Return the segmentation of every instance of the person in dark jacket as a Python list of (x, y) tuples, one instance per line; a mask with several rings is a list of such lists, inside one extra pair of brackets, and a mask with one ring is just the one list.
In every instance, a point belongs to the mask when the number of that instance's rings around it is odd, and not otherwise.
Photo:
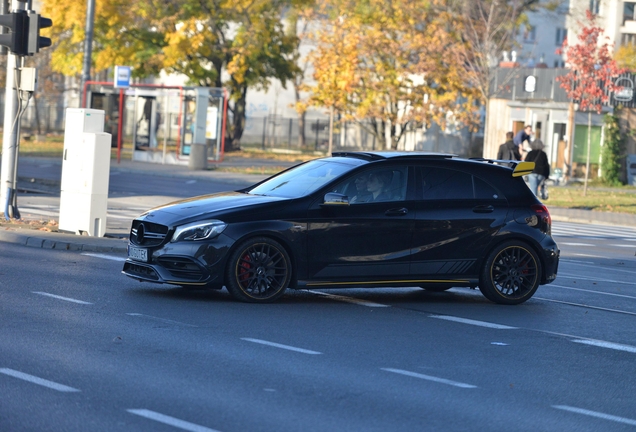
[(514, 132), (506, 132), (506, 142), (500, 145), (497, 155), (497, 160), (521, 160), (521, 156), (519, 151), (519, 147), (513, 142)]
[[(523, 160), (523, 155), (528, 153), (527, 148), (531, 145), (532, 137), (533, 133), (531, 125), (525, 125), (525, 127), (514, 136), (513, 141), (518, 147)], [(523, 146), (525, 142), (527, 142), (527, 146)]]
[(530, 145), (532, 150), (525, 156), (525, 161), (535, 163), (535, 167), (532, 173), (528, 175), (528, 181), (530, 188), (536, 196), (537, 195), (540, 184), (549, 177), (550, 171), (550, 166), (548, 161), (547, 154), (543, 151), (544, 145), (540, 139), (535, 139)]

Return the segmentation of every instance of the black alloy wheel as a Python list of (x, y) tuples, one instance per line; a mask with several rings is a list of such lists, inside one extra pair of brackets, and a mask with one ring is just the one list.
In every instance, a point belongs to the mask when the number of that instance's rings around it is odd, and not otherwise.
[(291, 278), (291, 261), (284, 247), (274, 240), (266, 237), (260, 237), (247, 240), (239, 245), (230, 256), (226, 276), (226, 286), (231, 295), (236, 299), (240, 301), (255, 303), (263, 303), (272, 302), (281, 297), (289, 285)]
[(531, 298), (536, 291), (540, 283), (541, 265), (537, 255), (530, 246), (520, 241), (509, 241), (498, 246), (490, 252), (484, 264), (480, 277), (479, 289), (486, 298), (496, 303), (509, 305), (520, 304)]

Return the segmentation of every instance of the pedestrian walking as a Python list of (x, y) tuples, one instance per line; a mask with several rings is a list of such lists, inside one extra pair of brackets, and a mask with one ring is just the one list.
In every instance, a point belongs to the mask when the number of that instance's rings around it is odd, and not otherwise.
[(524, 160), (528, 162), (535, 162), (535, 167), (531, 174), (528, 175), (528, 182), (530, 188), (535, 195), (538, 195), (539, 188), (545, 180), (549, 177), (550, 171), (550, 166), (548, 161), (547, 154), (543, 151), (544, 145), (540, 139), (536, 139), (530, 144), (531, 150), (526, 156)]
[(519, 152), (519, 147), (513, 142), (514, 132), (506, 132), (506, 142), (500, 145), (497, 155), (497, 160), (514, 160), (518, 161), (521, 160), (521, 156)]

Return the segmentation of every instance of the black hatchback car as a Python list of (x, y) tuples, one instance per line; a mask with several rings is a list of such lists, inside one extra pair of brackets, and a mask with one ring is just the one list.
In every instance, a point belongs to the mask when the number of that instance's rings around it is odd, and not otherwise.
[(142, 281), (219, 289), (225, 286), (234, 299), (250, 302), (271, 302), (282, 296), (287, 288), (418, 287), (439, 292), (454, 287), (478, 287), (486, 298), (499, 304), (519, 304), (532, 297), (539, 285), (551, 283), (556, 277), (560, 251), (551, 236), (551, 220), (548, 210), (527, 187), (522, 176), (532, 171), (535, 163), (465, 159), (446, 154), (391, 152), (350, 152), (302, 163), (246, 189), (191, 198), (152, 209), (133, 221), (123, 274)]

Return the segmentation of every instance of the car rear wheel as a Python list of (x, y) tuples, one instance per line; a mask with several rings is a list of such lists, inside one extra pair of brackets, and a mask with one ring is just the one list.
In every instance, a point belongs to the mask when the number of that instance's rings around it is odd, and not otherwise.
[(490, 252), (481, 271), (479, 289), (486, 298), (496, 303), (510, 305), (523, 303), (535, 293), (540, 283), (541, 265), (537, 255), (527, 244), (519, 241), (509, 241), (498, 246)]
[(284, 247), (274, 240), (264, 237), (259, 237), (242, 242), (230, 256), (226, 276), (226, 286), (231, 295), (236, 299), (244, 302), (261, 303), (272, 302), (281, 297), (289, 285), (291, 278), (291, 261)]

